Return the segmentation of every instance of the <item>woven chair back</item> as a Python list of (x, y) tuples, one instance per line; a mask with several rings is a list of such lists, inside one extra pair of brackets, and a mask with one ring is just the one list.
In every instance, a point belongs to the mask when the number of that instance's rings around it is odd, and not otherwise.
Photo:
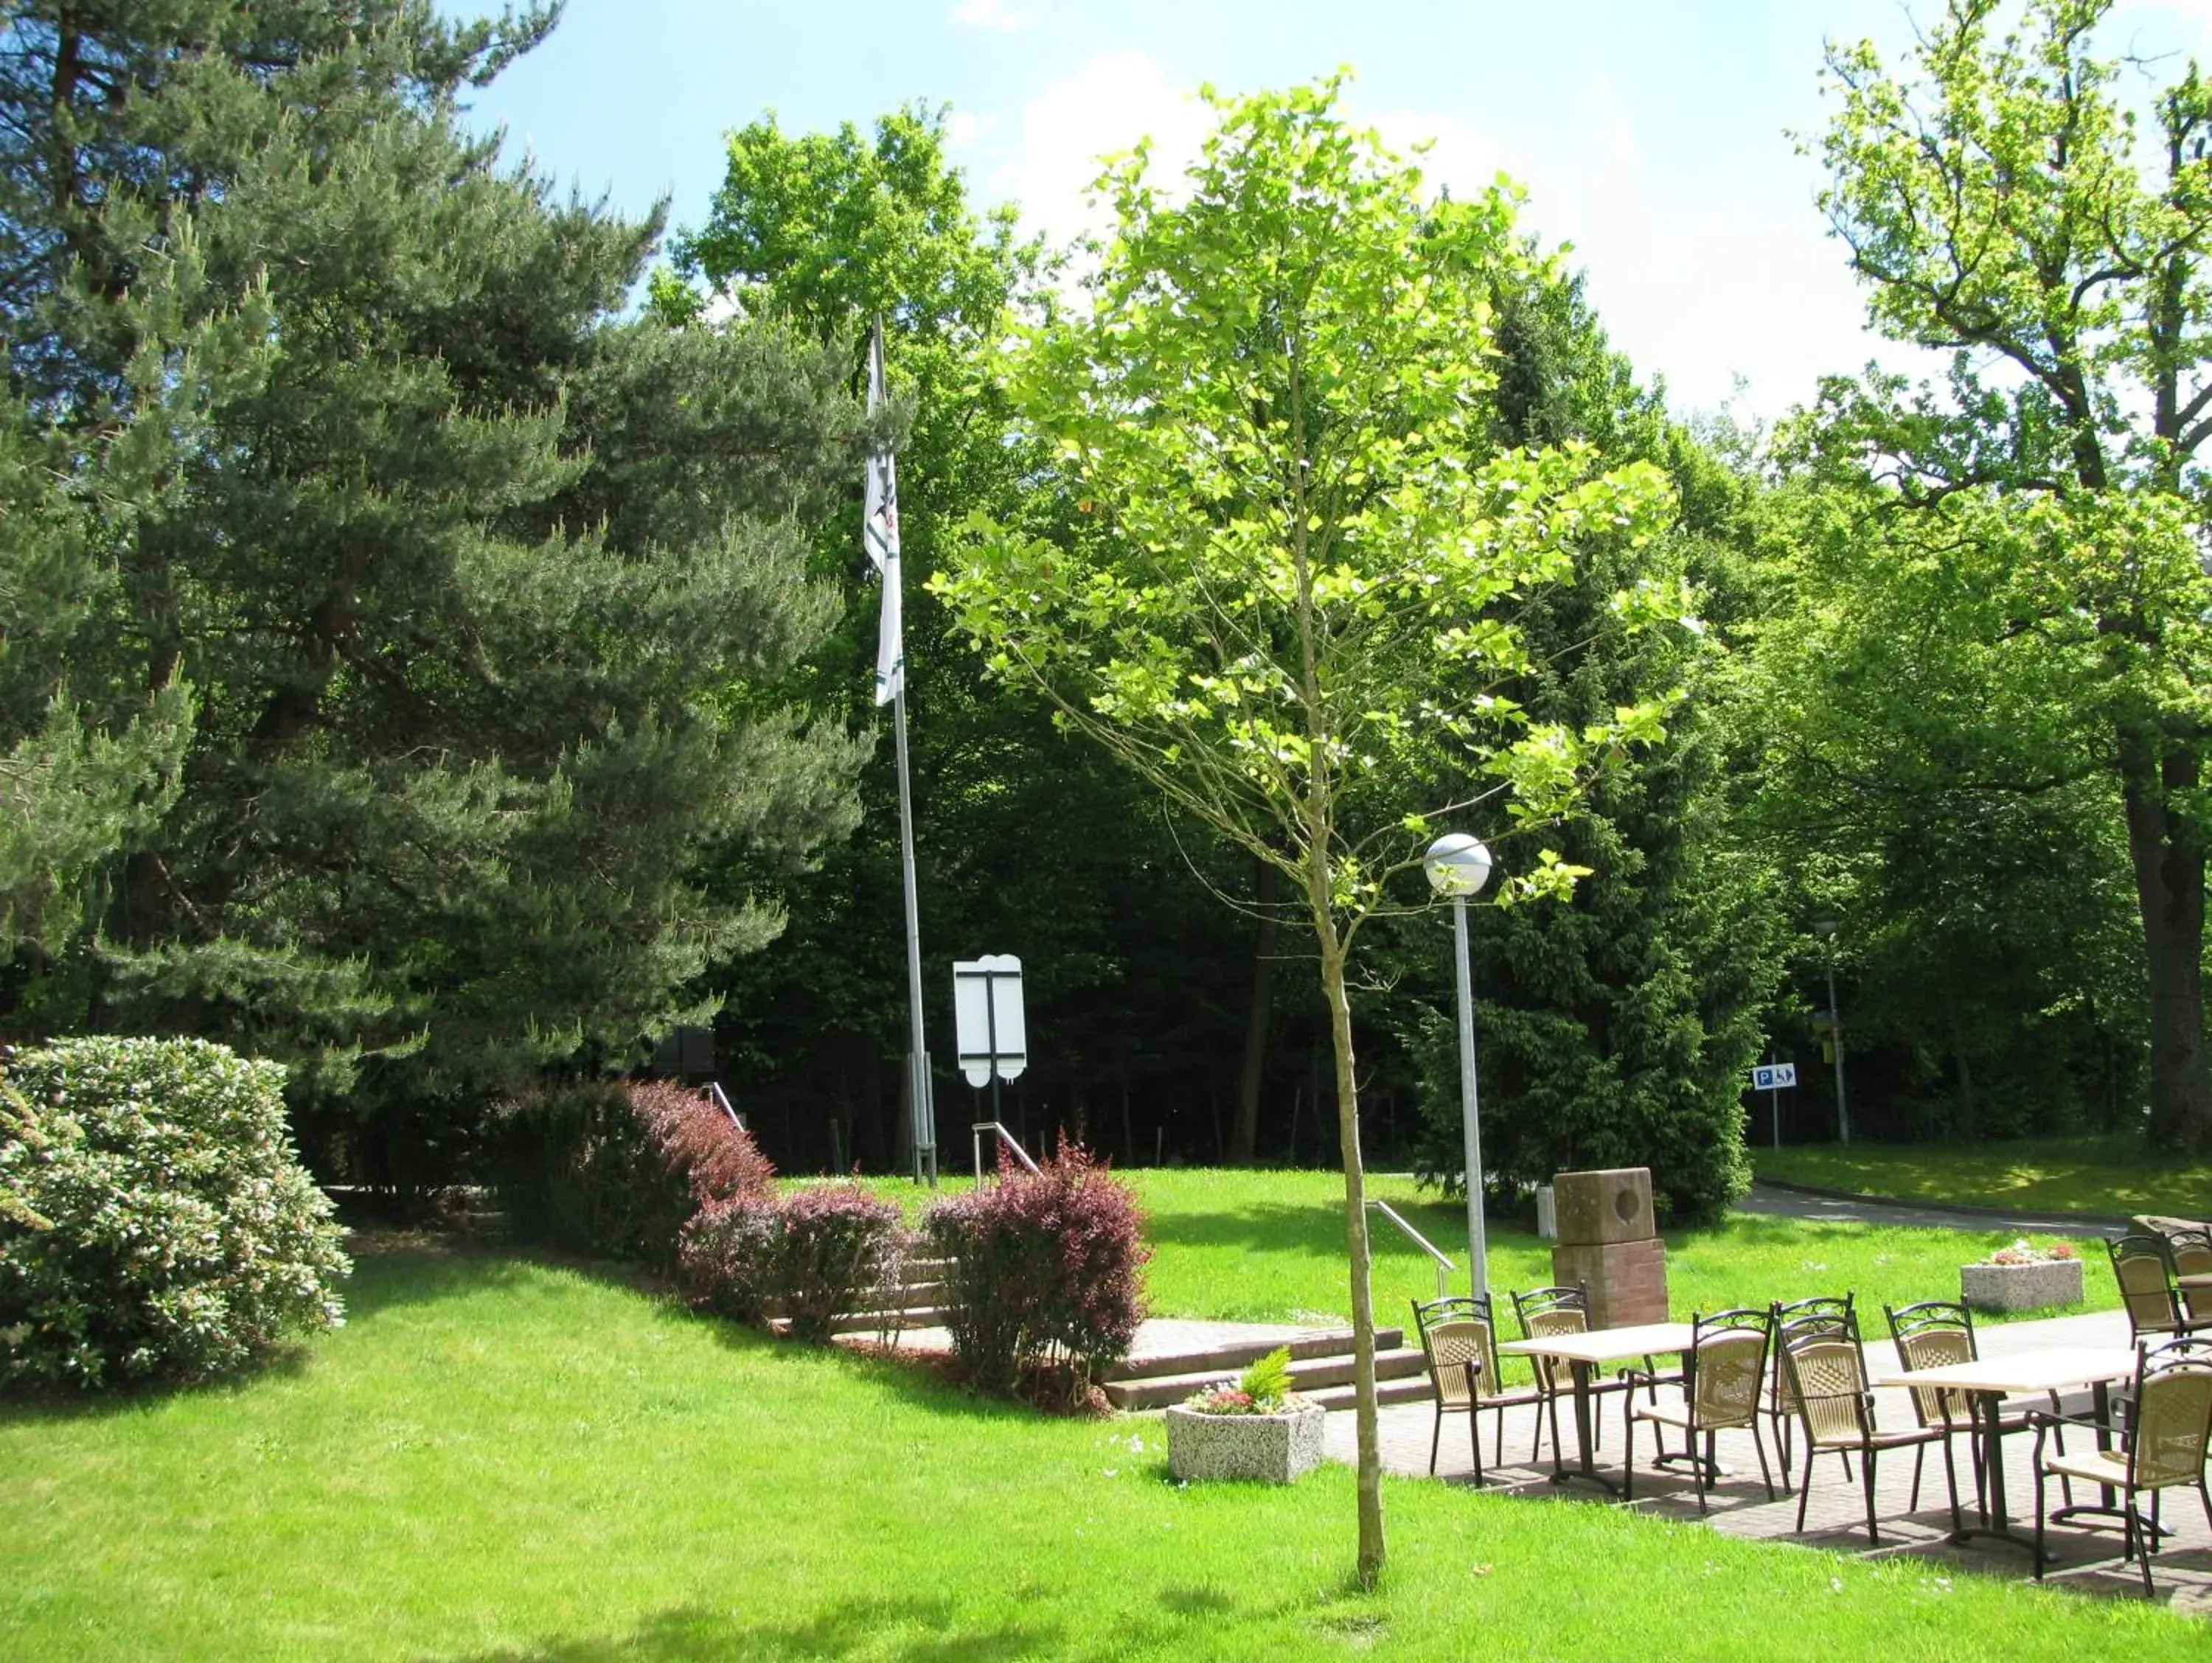
[(2175, 1272), (2178, 1276), (2212, 1275), (2212, 1230), (2174, 1230), (2167, 1236)]
[(1816, 1447), (1858, 1444), (1869, 1430), (1864, 1411), (1865, 1372), (1859, 1344), (1849, 1337), (1814, 1337), (1799, 1340), (1784, 1350), (1794, 1406), (1805, 1427), (1808, 1443)]
[(1766, 1357), (1767, 1331), (1763, 1322), (1758, 1327), (1732, 1326), (1698, 1337), (1694, 1348), (1693, 1413), (1700, 1430), (1751, 1425), (1757, 1413)]
[[(1430, 1327), (1425, 1334), (1430, 1371), (1438, 1401), (1447, 1407), (1466, 1407), (1478, 1393), (1489, 1372), (1488, 1325), (1474, 1320), (1449, 1320)], [(1474, 1364), (1472, 1380), (1467, 1364)]]
[(2131, 1234), (2110, 1245), (2114, 1275), (2132, 1326), (2136, 1333), (2173, 1332), (2179, 1326), (2179, 1314), (2170, 1274), (2170, 1255), (2162, 1237)]
[(2139, 1490), (2154, 1490), (2176, 1484), (2197, 1483), (2202, 1479), (2212, 1430), (2212, 1357), (2199, 1357), (2145, 1371), (2130, 1429), (2130, 1458), (2131, 1487)]
[(1771, 1313), (1773, 1327), (1772, 1390), (1778, 1412), (1787, 1416), (1796, 1411), (1796, 1396), (1784, 1357), (1791, 1345), (1817, 1338), (1856, 1339), (1857, 1331), (1852, 1296), (1848, 1295), (1839, 1299), (1823, 1296), (1788, 1303), (1776, 1303)]
[[(1931, 1327), (1897, 1335), (1895, 1342), (1900, 1362), (1908, 1371), (1976, 1362), (1976, 1348), (1970, 1332), (1963, 1328)], [(1970, 1403), (1964, 1393), (1929, 1387), (1916, 1387), (1910, 1392), (1917, 1419), (1921, 1427), (1966, 1427), (1973, 1424)]]

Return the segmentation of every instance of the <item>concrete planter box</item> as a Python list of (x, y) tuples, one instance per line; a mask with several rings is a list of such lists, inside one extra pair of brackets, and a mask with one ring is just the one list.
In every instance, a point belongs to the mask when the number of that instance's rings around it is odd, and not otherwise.
[(1237, 1479), (1287, 1484), (1320, 1463), (1326, 1411), (1317, 1404), (1304, 1404), (1283, 1413), (1262, 1415), (1208, 1415), (1178, 1405), (1165, 1411), (1170, 1475), (1177, 1480)]
[(2085, 1302), (2084, 1261), (2075, 1259), (2023, 1265), (1973, 1264), (1960, 1268), (1961, 1299), (1972, 1309), (1999, 1312), (2076, 1305)]

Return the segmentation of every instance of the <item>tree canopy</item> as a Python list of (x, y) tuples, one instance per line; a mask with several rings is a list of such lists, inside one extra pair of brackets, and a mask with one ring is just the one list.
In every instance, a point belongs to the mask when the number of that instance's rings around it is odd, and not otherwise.
[[(1606, 750), (1660, 734), (1664, 697), (1620, 707), (1580, 727), (1531, 719), (1500, 688), (1528, 665), (1515, 614), (1535, 590), (1572, 579), (1575, 550), (1593, 538), (1649, 539), (1671, 507), (1664, 478), (1646, 463), (1611, 469), (1583, 446), (1492, 452), (1495, 371), (1486, 351), (1496, 281), (1525, 258), (1504, 191), (1462, 203), (1428, 197), (1418, 172), (1343, 119), (1331, 84), (1215, 102), (1218, 124), (1188, 178), (1171, 191), (1150, 174), (1142, 150), (1103, 181), (1118, 219), (1079, 314), (1030, 331), (1010, 371), (1018, 414), (1054, 453), (1055, 485), (1075, 500), (1079, 521), (1056, 537), (977, 519), (974, 542), (939, 586), (1000, 676), (1037, 689), (1060, 714), (1231, 844), (1282, 872), (1311, 930), (1331, 1023), (1359, 1399), (1360, 1575), (1371, 1582), (1383, 1560), (1365, 1210), (1346, 966), (1353, 940), (1445, 821), (1475, 806), (1468, 796), (1409, 804), (1404, 792), (1441, 748), (1482, 778), (1499, 832), (1544, 823), (1567, 808)], [(1681, 585), (1649, 580), (1611, 597), (1611, 625), (1628, 629), (1684, 615)], [(1540, 858), (1514, 876), (1507, 893), (1528, 898), (1569, 888), (1572, 869)]]
[[(1866, 583), (1917, 600), (1935, 628), (1968, 646), (1995, 696), (1953, 713), (1978, 728), (2012, 718), (2035, 774), (2065, 775), (2091, 762), (2115, 784), (2133, 874), (2148, 992), (2151, 1135), (2167, 1148), (2212, 1149), (2212, 1071), (2207, 1068), (2202, 983), (2206, 822), (2202, 790), (2212, 686), (2212, 585), (2203, 560), (2206, 481), (2199, 454), (2212, 429), (2212, 294), (2204, 252), (2212, 220), (2212, 165), (2204, 149), (2212, 97), (2192, 66), (2156, 94), (2146, 144), (2094, 39), (2110, 0), (2032, 0), (2014, 26), (1996, 0), (1952, 0), (1899, 75), (1867, 45), (1836, 48), (1828, 60), (1838, 105), (1819, 147), (1832, 180), (1822, 200), (1869, 292), (1869, 313), (1886, 333), (1954, 355), (1940, 389), (1881, 376), (1829, 387), (1818, 416), (1820, 455), (1877, 489), (1856, 494)], [(1944, 717), (1932, 704), (1915, 714), (1923, 727)]]
[[(384, 0), (258, 7), (182, 0), (161, 8), (8, 8), (0, 307), (12, 381), (3, 464), (41, 457), (63, 482), (37, 514), (9, 518), (0, 604), (38, 620), (4, 636), (5, 720), (18, 780), (107, 779), (107, 810), (80, 827), (81, 927), (40, 929), (3, 983), (18, 1022), (198, 1031), (295, 1061), (297, 1090), (350, 1089), (349, 1115), (387, 1114), (395, 1146), (428, 1102), (527, 1080), (538, 1068), (627, 1061), (651, 1032), (700, 1002), (702, 968), (771, 938), (780, 921), (771, 901), (700, 882), (702, 859), (734, 847), (796, 860), (854, 823), (851, 778), (865, 746), (787, 707), (778, 684), (835, 616), (836, 597), (805, 575), (812, 525), (838, 505), (861, 441), (843, 354), (771, 325), (683, 336), (622, 317), (658, 232), (555, 193), (459, 128), (454, 98), (542, 35), (548, 12), (466, 26)], [(67, 609), (15, 601), (38, 586), (68, 595)]]

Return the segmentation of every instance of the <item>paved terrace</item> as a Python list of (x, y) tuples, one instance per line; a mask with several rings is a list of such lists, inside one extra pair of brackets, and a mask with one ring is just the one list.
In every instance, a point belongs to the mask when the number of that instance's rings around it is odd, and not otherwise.
[[(1749, 1434), (1720, 1433), (1719, 1459), (1729, 1469), (1709, 1496), (1712, 1528), (1747, 1539), (1797, 1540), (1863, 1557), (1908, 1558), (1923, 1563), (1932, 1576), (1966, 1572), (2023, 1580), (2032, 1574), (2027, 1552), (1999, 1541), (1952, 1545), (1941, 1445), (1929, 1447), (1917, 1511), (1907, 1514), (1914, 1452), (1891, 1452), (1879, 1463), (1877, 1512), (1883, 1545), (1869, 1546), (1856, 1460), (1847, 1482), (1834, 1456), (1826, 1457), (1814, 1480), (1805, 1533), (1796, 1534), (1796, 1496), (1766, 1497)], [(2161, 1520), (2176, 1532), (2153, 1560), (2157, 1597), (2177, 1608), (2212, 1616), (2212, 1534), (2195, 1491), (2169, 1491)], [(1486, 1480), (1493, 1491), (1537, 1501), (1618, 1506), (1608, 1494), (1583, 1481), (1552, 1484), (1548, 1439), (1541, 1464), (1529, 1461), (1535, 1411), (1526, 1407), (1506, 1411), (1504, 1466), (1492, 1466), (1494, 1417), (1482, 1414)], [(2140, 1599), (2139, 1572), (2122, 1562), (2117, 1520), (2111, 1530), (2056, 1524), (2048, 1539), (2056, 1563), (2047, 1573), (2051, 1586)], [(2058, 1345), (2129, 1345), (2124, 1314), (2103, 1312), (2044, 1320), (1988, 1325), (1977, 1329), (1982, 1356), (1993, 1356)], [(1386, 1407), (1380, 1415), (1382, 1465), (1391, 1473), (1426, 1478), (1435, 1411), (1423, 1402)], [(1673, 1520), (1699, 1519), (1692, 1482), (1650, 1468), (1651, 1426), (1638, 1426), (1635, 1508)], [(2032, 1434), (2004, 1437), (2008, 1502), (2017, 1527), (2033, 1531)], [(1437, 1466), (1438, 1480), (1467, 1485), (1473, 1476), (1465, 1416), (1445, 1418)], [(1600, 1469), (1618, 1480), (1623, 1445), (1620, 1394), (1609, 1392), (1595, 1400), (1602, 1430), (1596, 1457)], [(1349, 1464), (1355, 1459), (1355, 1418), (1332, 1413), (1324, 1435), (1327, 1457)], [(1908, 1393), (1887, 1387), (1877, 1391), (1877, 1425), (1887, 1430), (1914, 1424)], [(1971, 1455), (1963, 1438), (1955, 1450), (1963, 1508), (1972, 1506)], [(1895, 1362), (1888, 1339), (1869, 1336), (1869, 1371), (1881, 1374)], [(1572, 1456), (1575, 1435), (1569, 1405), (1561, 1404), (1561, 1430)], [(2047, 1406), (2038, 1400), (2010, 1403), (2008, 1409)], [(1510, 1361), (1508, 1380), (1527, 1377)], [(2054, 1484), (2051, 1506), (2062, 1504)]]

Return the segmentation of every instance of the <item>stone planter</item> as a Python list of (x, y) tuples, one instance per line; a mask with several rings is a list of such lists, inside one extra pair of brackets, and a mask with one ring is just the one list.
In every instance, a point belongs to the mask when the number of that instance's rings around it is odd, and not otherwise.
[(1208, 1415), (1178, 1405), (1165, 1411), (1170, 1476), (1179, 1480), (1238, 1479), (1286, 1484), (1320, 1463), (1326, 1410), (1309, 1402), (1281, 1413), (1261, 1415)]
[(2085, 1299), (2084, 1260), (2074, 1259), (2021, 1265), (1973, 1264), (1960, 1267), (1961, 1302), (1976, 1310), (2000, 1312), (2083, 1304)]

